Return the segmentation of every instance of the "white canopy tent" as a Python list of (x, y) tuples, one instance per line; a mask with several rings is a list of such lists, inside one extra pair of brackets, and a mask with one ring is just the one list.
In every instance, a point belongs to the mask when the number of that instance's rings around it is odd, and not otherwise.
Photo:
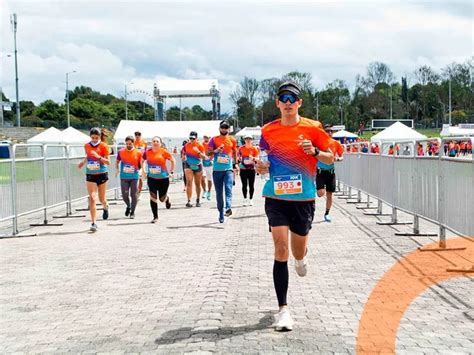
[(51, 127), (27, 140), (28, 145), (29, 144), (59, 144), (62, 142), (61, 137), (61, 131), (54, 127)]
[(407, 126), (399, 122), (395, 122), (395, 123), (370, 138), (372, 143), (399, 142), (420, 139), (426, 139), (426, 136)]
[(69, 148), (69, 157), (77, 157), (82, 156), (85, 154), (83, 146), (86, 143), (90, 142), (90, 137), (87, 135), (72, 127), (68, 127), (68, 128), (62, 131), (61, 134), (62, 138), (62, 142), (65, 144), (74, 145)]
[[(54, 127), (51, 127), (27, 140), (27, 144), (36, 144), (57, 145), (63, 143), (62, 139), (62, 135), (61, 131)], [(64, 148), (52, 146), (46, 149), (46, 157), (60, 157), (65, 155), (65, 151)], [(28, 147), (28, 157), (42, 157), (43, 155), (42, 151), (40, 147), (30, 146), (32, 147)]]
[(352, 133), (345, 130), (340, 130), (333, 134), (332, 137), (337, 139), (348, 138), (352, 140), (353, 139), (357, 139), (358, 137), (357, 135)]
[[(91, 140), (89, 136), (72, 127), (70, 127), (62, 131), (59, 130), (54, 127), (51, 127), (26, 141), (29, 144), (41, 144), (52, 145), (46, 149), (46, 157), (60, 157), (65, 156), (65, 148), (56, 146), (59, 145), (74, 145), (70, 148), (69, 157), (79, 157), (84, 155), (84, 150), (83, 145)], [(42, 156), (41, 149), (38, 147), (28, 147), (28, 155), (31, 157), (38, 157)]]
[(235, 136), (238, 137), (243, 137), (246, 135), (250, 135), (254, 137), (254, 139), (261, 136), (261, 127), (259, 126), (255, 126), (257, 127), (246, 127), (239, 131)]
[(474, 136), (474, 127), (469, 129), (470, 125), (465, 125), (468, 127), (463, 127), (460, 125), (459, 127), (453, 126), (448, 125), (450, 124), (444, 124), (442, 129), (440, 133), (440, 136), (445, 137), (465, 137)]
[(204, 134), (210, 135), (211, 137), (219, 134), (219, 125), (220, 121), (215, 120), (203, 121), (144, 121), (122, 120), (118, 126), (114, 136), (114, 142), (118, 145), (123, 145), (126, 137), (130, 135), (133, 136), (135, 131), (140, 131), (143, 139), (149, 143), (154, 136), (158, 136), (162, 138), (168, 149), (172, 149), (175, 147), (180, 148), (183, 140), (188, 138), (191, 131), (196, 131), (198, 134), (198, 139), (201, 140)]
[(260, 140), (261, 134), (261, 129), (260, 125), (255, 127), (246, 127), (239, 131), (235, 136), (239, 141), (245, 136), (248, 135), (252, 136), (254, 144), (258, 144)]
[(382, 131), (375, 135), (370, 138), (371, 143), (376, 143), (380, 146), (380, 150), (382, 154), (387, 154), (389, 147), (389, 143), (405, 142), (413, 140), (418, 140), (427, 139), (427, 137), (411, 128), (400, 122), (396, 122)]

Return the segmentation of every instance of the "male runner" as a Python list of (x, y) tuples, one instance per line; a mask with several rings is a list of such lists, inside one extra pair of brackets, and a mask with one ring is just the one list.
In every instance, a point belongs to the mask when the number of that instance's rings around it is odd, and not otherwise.
[(118, 152), (115, 166), (116, 170), (115, 177), (120, 173), (122, 198), (126, 205), (125, 216), (130, 216), (131, 220), (135, 218), (135, 211), (137, 203), (137, 197), (138, 181), (140, 177), (139, 174), (141, 167), (142, 154), (134, 147), (134, 140), (133, 136), (127, 136), (125, 140), (126, 146)]
[(218, 219), (220, 223), (224, 223), (224, 199), (223, 194), (225, 189), (225, 216), (228, 217), (232, 215), (232, 189), (234, 178), (234, 169), (238, 169), (237, 158), (237, 140), (229, 135), (230, 125), (228, 121), (224, 120), (220, 122), (219, 130), (220, 135), (214, 137), (210, 140), (208, 148), (208, 153), (210, 156), (214, 156), (213, 167), (213, 179), (216, 192), (217, 207), (218, 209), (219, 215)]
[[(317, 193), (318, 197), (322, 197), (326, 192), (326, 210), (324, 216), (324, 220), (327, 222), (331, 222), (331, 218), (329, 214), (332, 204), (332, 196), (336, 189), (336, 181), (335, 168), (334, 164), (326, 164), (321, 161), (318, 161), (317, 166), (317, 174), (316, 179)], [(335, 160), (342, 160), (344, 149), (340, 143), (337, 140), (331, 139), (330, 144), (330, 148), (335, 156)], [(327, 134), (332, 137), (332, 125), (325, 124), (324, 128)]]
[[(147, 147), (147, 142), (142, 139), (142, 135), (140, 131), (136, 131), (135, 133), (134, 131), (135, 138), (134, 145), (137, 150), (143, 155), (144, 154)], [(138, 183), (137, 199), (139, 199), (143, 186), (143, 180), (142, 173), (140, 170), (139, 175), (140, 175)]]
[(263, 126), (260, 144), (260, 148), (268, 153), (268, 162), (258, 160), (256, 167), (258, 173), (271, 175), (264, 187), (263, 192), (265, 199), (265, 209), (273, 239), (275, 250), (273, 272), (274, 285), (278, 301), (279, 311), (275, 318), (275, 327), (276, 331), (293, 330), (293, 321), (289, 312), (287, 302), (288, 279), (289, 233), (291, 237), (291, 250), (295, 260), (295, 270), (300, 277), (305, 276), (307, 272), (307, 262), (305, 256), (307, 252), (308, 235), (314, 216), (316, 191), (315, 186), (316, 166), (318, 159), (327, 164), (333, 164), (334, 156), (329, 150), (330, 138), (318, 122), (299, 116), (298, 111), (302, 104), (301, 90), (298, 84), (291, 82), (285, 82), (279, 88), (277, 94), (276, 105), (280, 110), (282, 117)]

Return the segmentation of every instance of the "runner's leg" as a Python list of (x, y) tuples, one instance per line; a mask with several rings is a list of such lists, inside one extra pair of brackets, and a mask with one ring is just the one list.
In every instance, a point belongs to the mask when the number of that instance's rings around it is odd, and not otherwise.
[(188, 202), (190, 202), (192, 197), (192, 191), (193, 187), (194, 175), (193, 171), (190, 169), (185, 169), (186, 183), (186, 190), (187, 198)]
[(248, 174), (249, 186), (249, 197), (251, 202), (252, 202), (254, 194), (254, 190), (255, 180), (256, 173), (255, 170), (250, 170)]
[(96, 204), (97, 188), (97, 184), (93, 182), (88, 181), (86, 184), (88, 193), (89, 195), (89, 209), (91, 217), (91, 220), (92, 224), (95, 224), (96, 220), (97, 211)]
[(130, 184), (131, 204), (131, 213), (134, 214), (138, 201), (137, 195), (138, 189), (138, 181), (142, 179), (136, 179), (134, 180), (130, 180)]
[(242, 169), (241, 171), (240, 169), (240, 175), (242, 186), (242, 191), (244, 199), (245, 201), (247, 198), (247, 189), (248, 175), (246, 170)]

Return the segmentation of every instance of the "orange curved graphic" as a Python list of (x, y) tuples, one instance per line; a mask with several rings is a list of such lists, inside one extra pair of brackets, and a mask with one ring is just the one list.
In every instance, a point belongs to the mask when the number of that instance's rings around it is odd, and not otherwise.
[[(365, 306), (359, 325), (356, 348), (358, 354), (394, 354), (396, 347), (396, 336), (401, 319), (411, 303), (423, 292), (428, 288), (449, 279), (465, 276), (472, 277), (474, 261), (474, 238), (456, 238), (448, 240), (448, 250), (438, 251), (423, 252), (419, 250), (415, 251), (404, 257), (388, 270), (374, 288)], [(436, 247), (437, 243), (426, 245), (427, 248)], [(461, 248), (465, 250), (449, 250), (451, 248)]]

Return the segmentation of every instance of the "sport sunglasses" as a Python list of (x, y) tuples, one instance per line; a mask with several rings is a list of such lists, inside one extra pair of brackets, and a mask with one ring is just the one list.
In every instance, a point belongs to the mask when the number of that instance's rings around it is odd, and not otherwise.
[(280, 102), (287, 103), (288, 101), (292, 104), (299, 100), (300, 99), (296, 96), (291, 94), (283, 94), (279, 96), (278, 99)]

